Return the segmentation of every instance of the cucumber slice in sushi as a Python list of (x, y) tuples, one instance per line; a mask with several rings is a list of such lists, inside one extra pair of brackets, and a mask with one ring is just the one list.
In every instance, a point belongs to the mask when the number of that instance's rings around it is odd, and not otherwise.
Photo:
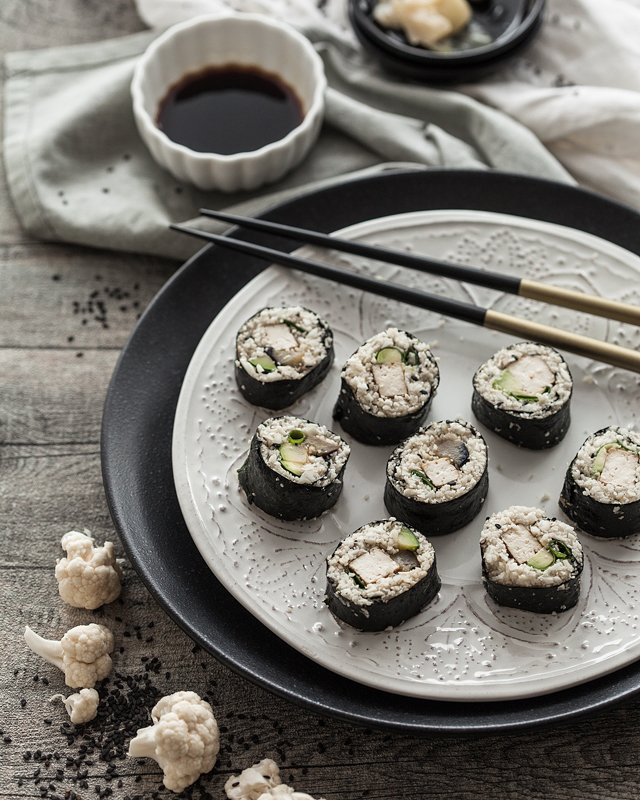
[(485, 523), (480, 540), (482, 560), (483, 582), (490, 597), (500, 605), (541, 613), (559, 613), (577, 605), (580, 591), (580, 576), (583, 566), (583, 553), (581, 545), (572, 527), (555, 519), (549, 519), (542, 510), (523, 506), (514, 506), (489, 517)]
[(600, 430), (587, 438), (568, 468), (559, 501), (561, 509), (579, 528), (592, 535), (605, 538), (618, 538), (640, 533), (640, 434), (617, 426)]
[(436, 597), (441, 586), (433, 547), (423, 535), (394, 518), (370, 523), (360, 528), (340, 542), (335, 550), (327, 559), (327, 585), (325, 601), (334, 615), (347, 624), (364, 631), (378, 631), (395, 626), (415, 615)]
[(447, 420), (431, 424), (403, 442), (393, 451), (387, 463), (384, 501), (388, 512), (427, 535), (440, 535), (450, 533), (468, 524), (480, 511), (487, 496), (489, 482), (487, 446), (481, 434), (467, 422)]
[(334, 358), (333, 345), (333, 335), (327, 323), (314, 312), (299, 306), (263, 309), (242, 325), (236, 339), (235, 373), (238, 386), (243, 396), (252, 404), (275, 410), (280, 410), (289, 406), (323, 380), (330, 368)]
[(332, 415), (344, 430), (361, 443), (373, 445), (396, 444), (419, 429), (426, 418), (439, 383), (439, 369), (428, 345), (410, 334), (395, 328), (390, 328), (368, 339), (346, 362), (341, 373), (341, 390)]
[(478, 369), (473, 378), (472, 410), (478, 420), (498, 435), (522, 447), (533, 449), (546, 449), (554, 446), (564, 438), (570, 425), (570, 402), (573, 385), (569, 368), (560, 354), (552, 348), (537, 343), (523, 342), (502, 349)]
[(269, 419), (259, 425), (252, 439), (247, 459), (238, 472), (239, 481), (249, 503), (255, 505), (270, 515), (285, 520), (315, 519), (336, 503), (343, 488), (343, 475), (350, 452), (349, 446), (338, 436), (319, 424), (298, 417), (284, 416)]

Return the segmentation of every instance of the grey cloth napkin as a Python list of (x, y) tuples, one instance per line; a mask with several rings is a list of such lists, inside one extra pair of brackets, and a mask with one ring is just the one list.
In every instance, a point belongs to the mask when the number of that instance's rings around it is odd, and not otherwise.
[(319, 141), (304, 163), (278, 183), (254, 192), (204, 192), (180, 182), (156, 164), (139, 137), (132, 114), (129, 88), (135, 61), (159, 32), (150, 31), (96, 44), (14, 53), (6, 57), (4, 151), (5, 169), (15, 209), (25, 230), (40, 239), (146, 253), (184, 259), (199, 249), (200, 243), (168, 230), (168, 223), (185, 221), (215, 232), (227, 226), (197, 216), (201, 206), (249, 215), (309, 189), (375, 171), (406, 167), (494, 168), (571, 183), (573, 179), (529, 130), (502, 113), (461, 94), (398, 81), (386, 76), (358, 49), (323, 30), (305, 30), (323, 58), (329, 84), (325, 121)]

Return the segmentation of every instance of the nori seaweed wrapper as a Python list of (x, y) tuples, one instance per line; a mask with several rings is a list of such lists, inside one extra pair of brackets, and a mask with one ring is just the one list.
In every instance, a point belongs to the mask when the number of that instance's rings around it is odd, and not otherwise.
[(602, 503), (585, 493), (584, 488), (578, 485), (572, 475), (572, 463), (568, 468), (559, 500), (560, 507), (565, 514), (585, 532), (597, 537), (608, 538), (618, 538), (627, 537), (640, 532), (640, 500), (629, 503)]
[(417, 614), (436, 597), (441, 587), (441, 582), (437, 569), (435, 553), (434, 560), (426, 575), (406, 591), (386, 601), (381, 598), (372, 599), (371, 605), (360, 606), (343, 597), (337, 590), (332, 579), (328, 575), (325, 601), (330, 611), (339, 619), (357, 629), (364, 631), (382, 631), (389, 627), (394, 627)]
[[(570, 404), (573, 387), (570, 371), (566, 362), (559, 353), (550, 347), (533, 342), (521, 342), (502, 349), (478, 368), (473, 379), (472, 411), (479, 421), (499, 436), (521, 447), (536, 450), (547, 449), (556, 445), (565, 437), (570, 425)], [(560, 403), (555, 411), (547, 407), (544, 414), (540, 416), (540, 406), (536, 403), (522, 402), (519, 409), (506, 408), (499, 401), (495, 406), (478, 391), (477, 386), (483, 379), (482, 371), (488, 367), (503, 352), (513, 353), (516, 361), (519, 351), (523, 354), (519, 357), (538, 355), (544, 359), (545, 351), (560, 362), (555, 370), (566, 370), (569, 391), (564, 402)], [(547, 387), (555, 397), (556, 402), (561, 400), (561, 392), (551, 387)], [(533, 352), (522, 351), (524, 347), (531, 348)], [(503, 368), (508, 369), (509, 363)], [(555, 371), (556, 378), (559, 371)]]
[[(235, 375), (238, 387), (242, 395), (249, 403), (272, 410), (280, 410), (288, 407), (321, 382), (329, 372), (334, 359), (333, 336), (332, 330), (322, 318), (318, 317), (318, 324), (322, 331), (322, 339), (326, 352), (325, 357), (310, 371), (297, 379), (284, 379), (276, 381), (262, 381), (252, 376), (245, 370), (240, 361), (238, 355), (237, 336), (236, 341)], [(263, 309), (247, 321), (248, 322), (264, 310)]]
[[(403, 495), (390, 480), (387, 474), (384, 492), (384, 503), (391, 516), (396, 517), (426, 535), (444, 535), (462, 528), (474, 519), (481, 509), (487, 497), (489, 482), (488, 459), (482, 475), (476, 484), (465, 494), (443, 503), (426, 503)], [(395, 450), (391, 457), (395, 456)]]
[(576, 561), (574, 565), (576, 571), (570, 579), (555, 586), (543, 587), (509, 586), (492, 581), (488, 576), (483, 557), (482, 565), (483, 583), (487, 592), (492, 599), (500, 605), (538, 613), (559, 613), (575, 606), (578, 601), (580, 592), (580, 575), (582, 571), (582, 564)]
[(429, 395), (423, 406), (414, 413), (398, 417), (382, 417), (371, 414), (362, 408), (356, 399), (353, 392), (344, 379), (342, 379), (340, 393), (335, 407), (333, 411), (333, 418), (341, 424), (342, 429), (360, 442), (369, 445), (385, 445), (396, 444), (416, 432), (422, 425), (429, 413), (433, 398), (434, 392)]
[[(357, 400), (354, 392), (345, 379), (341, 379), (340, 393), (333, 411), (333, 417), (346, 432), (363, 444), (378, 446), (396, 444), (416, 432), (423, 424), (430, 410), (440, 379), (436, 361), (432, 353), (428, 352), (426, 360), (436, 367), (435, 379), (431, 385), (429, 391), (424, 397), (424, 404), (414, 412), (401, 416), (391, 417), (377, 416), (364, 409)], [(411, 339), (417, 339), (413, 335), (403, 331)]]
[(248, 502), (253, 503), (268, 514), (283, 520), (299, 520), (316, 518), (333, 506), (337, 501), (343, 489), (343, 477), (346, 466), (346, 462), (334, 480), (326, 486), (318, 486), (311, 484), (300, 484), (281, 475), (270, 468), (265, 462), (260, 451), (261, 441), (257, 432), (253, 436), (246, 461), (238, 471), (239, 482), (246, 495)]
[(557, 444), (565, 437), (570, 425), (570, 399), (555, 412), (544, 417), (533, 417), (524, 406), (522, 411), (507, 410), (493, 405), (484, 398), (474, 387), (472, 399), (472, 410), (477, 419), (488, 428), (501, 437), (521, 447), (538, 450), (551, 448)]

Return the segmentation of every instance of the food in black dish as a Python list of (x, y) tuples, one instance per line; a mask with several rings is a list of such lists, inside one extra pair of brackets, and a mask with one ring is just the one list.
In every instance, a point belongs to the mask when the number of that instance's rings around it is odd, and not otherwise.
[(450, 533), (464, 527), (478, 514), (487, 496), (489, 482), (487, 446), (481, 434), (468, 423), (461, 421), (440, 421), (432, 424), (401, 443), (391, 455), (387, 463), (384, 502), (389, 513), (427, 535), (440, 535)]
[[(451, 52), (471, 49), (488, 44), (493, 40), (489, 34), (473, 16), (472, 7), (467, 0), (378, 0), (372, 10), (373, 19), (386, 31), (402, 31), (408, 42), (414, 46), (421, 46), (439, 52)], [(502, 5), (500, 16), (504, 16), (504, 9)]]
[(545, 345), (529, 342), (523, 342), (503, 348), (477, 370), (473, 379), (472, 409), (478, 420), (498, 435), (522, 447), (533, 449), (547, 449), (559, 443), (567, 433), (570, 423), (570, 402), (573, 385), (571, 374), (565, 361), (557, 351)]
[(482, 562), (483, 583), (489, 596), (500, 605), (540, 613), (557, 613), (570, 609), (578, 602), (580, 590), (580, 577), (583, 566), (583, 554), (581, 545), (572, 527), (555, 519), (548, 519), (542, 510), (521, 506), (513, 506), (506, 510), (494, 514), (486, 520), (480, 539)]
[(588, 437), (568, 468), (559, 502), (561, 509), (582, 530), (595, 536), (605, 538), (620, 538), (640, 533), (640, 434), (617, 426), (613, 426), (601, 430)]
[(389, 328), (367, 340), (345, 363), (342, 369), (340, 394), (332, 415), (345, 431), (364, 444), (377, 445), (396, 444), (416, 431), (426, 418), (439, 383), (439, 369), (428, 345), (409, 333), (393, 328)]
[(343, 487), (343, 475), (351, 449), (341, 438), (324, 427), (308, 420), (289, 416), (268, 419), (259, 425), (252, 439), (247, 459), (238, 472), (239, 481), (250, 505), (254, 504), (270, 515), (285, 520), (314, 519), (337, 503)]
[(299, 306), (264, 308), (244, 323), (237, 334), (236, 347), (235, 374), (238, 386), (242, 394), (250, 403), (274, 410), (286, 408), (322, 381), (330, 369), (334, 356), (332, 331), (327, 323), (314, 312)]
[(325, 601), (337, 618), (358, 629), (368, 631), (380, 631), (397, 625), (416, 614), (436, 597), (441, 585), (436, 565), (436, 558), (434, 548), (423, 535), (395, 518), (366, 524), (342, 540), (327, 560), (327, 587)]

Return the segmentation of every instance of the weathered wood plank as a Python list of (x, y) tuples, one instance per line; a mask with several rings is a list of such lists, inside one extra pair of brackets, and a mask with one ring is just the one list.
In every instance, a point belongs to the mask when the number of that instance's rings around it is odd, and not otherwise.
[(73, 348), (94, 347), (120, 348), (124, 345), (139, 316), (152, 298), (176, 269), (178, 262), (137, 255), (110, 252), (80, 247), (36, 243), (0, 246), (0, 284), (2, 288), (2, 313), (0, 317), (0, 347), (58, 347)]
[(0, 407), (0, 445), (14, 444), (51, 444), (99, 442), (102, 406), (109, 380), (119, 354), (119, 350), (23, 349), (0, 349), (0, 373), (2, 384), (2, 403)]

